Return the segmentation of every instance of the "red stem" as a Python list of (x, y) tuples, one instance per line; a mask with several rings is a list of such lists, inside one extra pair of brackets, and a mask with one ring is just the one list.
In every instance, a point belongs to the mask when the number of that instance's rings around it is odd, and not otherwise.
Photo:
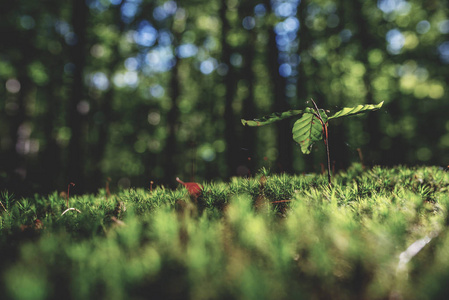
[(183, 181), (178, 178), (180, 177), (176, 177), (176, 181), (184, 185), (185, 185), (185, 181), (184, 183)]
[(290, 202), (293, 200), (280, 200), (276, 201), (270, 202), (272, 204), (281, 203)]
[(76, 185), (72, 182), (68, 184), (67, 195), (67, 199), (66, 203), (68, 209), (69, 207), (69, 198), (70, 186), (74, 186)]

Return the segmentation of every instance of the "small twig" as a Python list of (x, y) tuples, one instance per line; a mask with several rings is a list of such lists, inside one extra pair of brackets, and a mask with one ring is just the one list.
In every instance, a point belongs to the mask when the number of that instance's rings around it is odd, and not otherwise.
[(294, 201), (292, 200), (277, 200), (279, 201), (274, 201), (270, 202), (271, 204), (284, 203)]
[(327, 125), (323, 120), (320, 113), (319, 109), (317, 105), (313, 99), (311, 99), (312, 102), (314, 106), (314, 108), (316, 112), (314, 115), (318, 118), (322, 125), (323, 129), (324, 137), (324, 141), (326, 148), (327, 157), (328, 173), (328, 178), (329, 186), (331, 186), (331, 173), (330, 158), (330, 154), (328, 140), (328, 132)]
[(176, 181), (184, 185), (185, 185), (185, 181), (184, 183), (183, 181), (178, 178), (180, 177), (176, 177)]
[(68, 209), (69, 206), (69, 198), (70, 186), (74, 186), (76, 185), (72, 182), (68, 184), (67, 194), (66, 205)]
[(110, 197), (111, 193), (110, 194), (109, 183), (111, 180), (110, 176), (109, 178), (108, 176), (106, 183), (105, 191), (106, 193), (106, 201), (108, 201), (108, 197)]
[(154, 181), (150, 181), (150, 192), (154, 191), (153, 190), (153, 187)]
[(9, 216), (10, 214), (1, 201), (0, 202), (0, 203), (3, 208), (8, 214)]
[(362, 168), (364, 169), (365, 168), (364, 164), (363, 155), (361, 149), (362, 148), (357, 148), (357, 150), (361, 164), (362, 164)]
[(61, 215), (62, 217), (66, 212), (71, 211), (75, 211), (79, 213), (83, 213), (81, 211), (75, 208), (69, 208), (65, 210)]
[(117, 224), (119, 226), (125, 226), (126, 224), (122, 221), (118, 219), (114, 216), (113, 217), (112, 215), (111, 220)]

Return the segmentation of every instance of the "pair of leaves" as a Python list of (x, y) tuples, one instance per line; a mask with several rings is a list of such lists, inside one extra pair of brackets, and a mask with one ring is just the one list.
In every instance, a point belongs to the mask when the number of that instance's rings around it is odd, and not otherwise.
[(309, 154), (313, 145), (316, 141), (320, 141), (323, 137), (323, 122), (327, 124), (328, 118), (324, 110), (320, 109), (320, 113), (322, 121), (318, 118), (315, 112), (312, 108), (307, 108), (304, 113), (302, 117), (295, 122), (292, 131), (293, 135), (293, 139), (301, 146), (301, 151), (305, 154)]
[(329, 120), (365, 113), (365, 112), (378, 110), (382, 107), (383, 102), (376, 105), (360, 105), (350, 108), (346, 107), (329, 117), (324, 110), (320, 109), (319, 111), (322, 121), (318, 118), (317, 111), (312, 108), (307, 108), (304, 110), (292, 110), (281, 113), (274, 113), (260, 119), (250, 120), (241, 120), (243, 125), (254, 126), (261, 126), (273, 123), (288, 118), (299, 115), (302, 115), (294, 124), (292, 131), (294, 140), (301, 146), (301, 151), (305, 154), (309, 154), (314, 143), (321, 140), (323, 137), (323, 130)]

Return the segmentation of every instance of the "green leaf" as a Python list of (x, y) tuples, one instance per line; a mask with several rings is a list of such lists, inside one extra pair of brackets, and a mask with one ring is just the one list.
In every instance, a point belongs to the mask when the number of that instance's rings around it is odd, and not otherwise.
[[(303, 116), (295, 122), (292, 132), (293, 134), (293, 138), (296, 142), (300, 144), (301, 150), (304, 154), (309, 154), (311, 150), (313, 145), (316, 141), (320, 141), (323, 137), (323, 127), (321, 121), (317, 117), (314, 110), (311, 108), (307, 108), (304, 112)], [(320, 109), (320, 114), (325, 124), (329, 119), (324, 110)]]
[(338, 118), (343, 117), (359, 114), (369, 111), (373, 111), (377, 110), (381, 108), (384, 102), (382, 100), (382, 102), (376, 105), (359, 105), (355, 107), (350, 108), (346, 107), (329, 117), (329, 120)]
[(254, 126), (261, 126), (273, 123), (293, 116), (300, 115), (304, 112), (301, 110), (290, 110), (285, 112), (279, 113), (273, 113), (267, 116), (265, 116), (259, 119), (249, 120), (240, 119), (243, 125)]

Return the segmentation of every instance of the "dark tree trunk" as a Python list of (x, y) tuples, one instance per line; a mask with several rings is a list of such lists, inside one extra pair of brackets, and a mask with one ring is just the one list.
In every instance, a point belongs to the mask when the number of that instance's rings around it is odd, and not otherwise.
[(85, 65), (86, 51), (86, 31), (88, 10), (85, 1), (73, 0), (72, 15), (72, 21), (76, 42), (72, 47), (71, 58), (74, 65), (73, 79), (72, 83), (71, 96), (68, 107), (68, 125), (71, 131), (71, 137), (69, 143), (67, 169), (67, 182), (72, 182), (77, 185), (76, 192), (82, 192), (85, 190), (84, 165), (84, 154), (85, 132), (84, 124), (85, 120), (78, 110), (78, 105), (85, 95), (84, 93), (83, 74)]
[[(290, 108), (286, 100), (286, 79), (281, 76), (279, 72), (279, 52), (276, 41), (276, 34), (272, 25), (268, 29), (267, 59), (269, 75), (273, 86), (274, 103), (272, 107), (274, 112), (282, 112), (287, 110)], [(276, 161), (277, 171), (290, 173), (292, 172), (293, 156), (291, 130), (291, 125), (288, 120), (285, 120), (280, 122), (276, 123), (276, 131), (278, 156)], [(269, 13), (272, 13), (271, 8), (271, 1), (265, 1)]]
[[(93, 175), (90, 181), (93, 189), (97, 189), (102, 186), (104, 186), (107, 179), (102, 169), (102, 162), (105, 154), (106, 148), (109, 138), (109, 129), (113, 116), (112, 106), (114, 99), (115, 89), (111, 86), (101, 99), (97, 111), (103, 115), (103, 122), (98, 125), (98, 142), (93, 144), (92, 152)], [(122, 57), (119, 55), (120, 51), (119, 47), (120, 39), (117, 39), (112, 47), (111, 55), (113, 56), (107, 70), (109, 71), (108, 78), (110, 83), (112, 83), (114, 73), (122, 60)], [(125, 2), (122, 1), (120, 5), (114, 7), (114, 20), (120, 20), (121, 8)], [(117, 21), (119, 26), (119, 36), (124, 32), (124, 23), (121, 21)]]
[(62, 182), (58, 182), (61, 174), (61, 150), (57, 143), (55, 136), (56, 118), (59, 111), (60, 107), (55, 99), (57, 99), (57, 95), (54, 91), (58, 85), (62, 85), (61, 78), (61, 74), (57, 74), (60, 76), (52, 76), (51, 80), (47, 89), (48, 100), (47, 101), (47, 106), (43, 122), (43, 128), (46, 144), (45, 148), (41, 154), (41, 160), (42, 176), (41, 180), (42, 184), (42, 188), (45, 193), (48, 193), (62, 186)]
[(164, 163), (164, 167), (165, 175), (164, 182), (170, 186), (175, 186), (176, 171), (178, 166), (177, 161), (177, 139), (176, 137), (178, 129), (179, 110), (178, 105), (178, 99), (180, 94), (179, 77), (179, 62), (177, 59), (171, 73), (170, 87), (171, 97), (171, 107), (168, 113), (167, 118), (168, 134), (164, 151), (163, 151), (165, 160)]
[(221, 61), (229, 68), (223, 79), (226, 88), (225, 97), (225, 107), (224, 114), (225, 130), (224, 134), (226, 145), (226, 151), (225, 156), (226, 164), (228, 167), (227, 173), (228, 177), (236, 174), (238, 165), (239, 143), (236, 135), (234, 111), (232, 106), (236, 90), (236, 86), (235, 73), (230, 61), (232, 50), (227, 41), (227, 36), (230, 30), (230, 25), (226, 15), (227, 11), (227, 0), (222, 0), (219, 13), (222, 25), (221, 32), (221, 38), (222, 54)]
[[(371, 88), (371, 75), (368, 58), (368, 53), (379, 44), (370, 27), (367, 22), (367, 20), (363, 13), (363, 7), (362, 0), (351, 1), (353, 9), (352, 14), (357, 29), (354, 35), (354, 39), (360, 42), (362, 50), (359, 53), (357, 59), (363, 63), (366, 69), (366, 71), (363, 76), (364, 85), (367, 91), (365, 99), (367, 104), (373, 104), (373, 96)], [(371, 113), (368, 114), (365, 131), (369, 134), (369, 141), (367, 145), (366, 154), (367, 162), (375, 163), (380, 158), (379, 153), (381, 153), (379, 148), (381, 136), (379, 117), (379, 113)]]
[[(299, 104), (301, 108), (305, 106), (307, 101), (309, 101), (310, 94), (309, 83), (311, 81), (307, 76), (305, 70), (305, 56), (310, 55), (306, 52), (308, 52), (311, 39), (308, 29), (305, 23), (308, 14), (307, 11), (307, 7), (309, 3), (309, 0), (302, 0), (299, 5), (297, 12), (298, 18), (300, 23), (299, 36), (299, 42), (298, 53), (301, 59), (298, 68), (297, 91), (298, 104)], [(312, 151), (307, 157), (303, 157), (305, 168), (304, 172), (309, 172), (313, 171), (313, 155), (314, 155)], [(299, 147), (299, 143), (294, 146)]]
[[(354, 155), (356, 160), (358, 158), (358, 154), (355, 149), (349, 150), (346, 144), (347, 139), (346, 136), (347, 129), (346, 122), (336, 122), (332, 124), (329, 130), (329, 139), (330, 157), (332, 169), (336, 170), (341, 169), (346, 169), (349, 165), (349, 154)], [(337, 9), (336, 14), (340, 17), (340, 21), (338, 25), (332, 30), (331, 34), (337, 34), (344, 29), (344, 25), (347, 24), (347, 21), (344, 14), (344, 0), (336, 0)], [(337, 110), (341, 109), (343, 107), (347, 106), (343, 99), (340, 92), (340, 95), (329, 95), (329, 97), (334, 97), (339, 99)], [(336, 49), (337, 54), (341, 57), (344, 53), (344, 49), (340, 48)], [(327, 108), (331, 109), (333, 114), (336, 111), (329, 104)]]
[[(248, 92), (247, 96), (243, 100), (243, 109), (241, 118), (246, 119), (254, 119), (256, 112), (255, 113), (254, 85), (255, 75), (253, 69), (253, 65), (256, 54), (256, 45), (257, 33), (255, 29), (251, 29), (245, 31), (246, 40), (242, 47), (243, 63), (241, 75), (241, 80), (245, 81), (245, 86), (247, 86)], [(254, 174), (255, 170), (255, 155), (257, 152), (255, 148), (256, 140), (257, 128), (246, 126), (244, 126), (241, 144), (243, 148), (248, 149), (248, 151), (240, 151), (239, 165), (247, 166), (249, 173)], [(243, 1), (239, 10), (240, 14), (240, 20), (242, 23), (246, 16), (252, 15), (255, 4), (254, 1)]]
[[(25, 154), (27, 153), (22, 152), (24, 149), (24, 143), (26, 143), (29, 137), (24, 126), (27, 119), (26, 112), (26, 100), (29, 95), (32, 84), (31, 80), (25, 75), (19, 75), (18, 80), (20, 83), (20, 91), (17, 96), (16, 103), (16, 108), (14, 112), (10, 117), (10, 141), (8, 153), (4, 162), (6, 171), (9, 175), (10, 187), (7, 187), (14, 192), (24, 193), (31, 192), (26, 190), (25, 181), (27, 177), (27, 168)], [(19, 73), (26, 73), (26, 71), (23, 72), (19, 71)], [(27, 63), (23, 66), (26, 67)]]
[[(24, 33), (13, 29), (2, 30), (4, 43), (0, 47), (0, 51), (4, 51), (19, 60), (17, 63), (17, 79), (21, 86), (15, 95), (10, 95), (12, 102), (10, 108), (5, 111), (9, 127), (8, 140), (8, 144), (5, 155), (0, 162), (0, 168), (5, 170), (7, 174), (7, 188), (11, 191), (21, 194), (25, 194), (32, 191), (25, 185), (27, 178), (28, 168), (24, 151), (25, 143), (29, 142), (29, 134), (28, 130), (25, 126), (29, 118), (27, 115), (27, 102), (34, 87), (28, 71), (29, 64), (33, 61), (36, 55), (34, 44), (35, 35), (29, 31)], [(7, 12), (12, 8), (12, 4), (10, 8), (7, 7), (0, 17), (6, 18), (14, 12)], [(11, 49), (18, 49), (21, 53), (12, 55)]]

